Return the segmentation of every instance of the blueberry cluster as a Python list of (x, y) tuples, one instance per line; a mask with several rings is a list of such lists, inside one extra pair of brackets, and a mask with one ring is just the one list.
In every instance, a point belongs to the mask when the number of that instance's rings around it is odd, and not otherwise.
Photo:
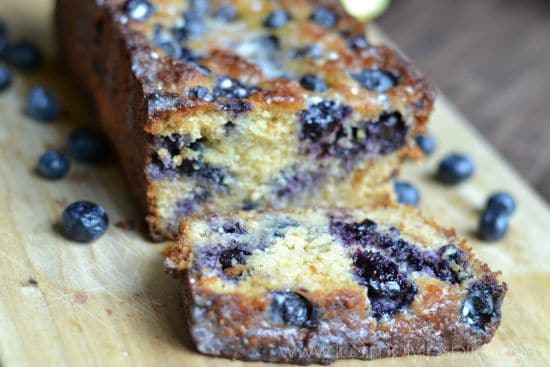
[(509, 217), (514, 213), (516, 206), (514, 198), (509, 194), (505, 192), (498, 192), (492, 195), (491, 195), (481, 216), (479, 223), (478, 232), (481, 238), (487, 241), (497, 241), (504, 237), (508, 230), (509, 224)]
[(468, 294), (462, 306), (461, 313), (461, 317), (462, 321), (473, 329), (482, 332), (486, 332), (486, 326), (500, 317), (501, 309), (501, 303), (503, 288), (495, 284), (489, 284), (482, 282), (475, 282), (468, 287)]
[(300, 113), (301, 133), (300, 138), (308, 143), (303, 148), (304, 153), (314, 155), (318, 157), (334, 157), (342, 161), (348, 172), (352, 170), (359, 158), (368, 154), (375, 155), (388, 155), (405, 145), (408, 128), (400, 113), (396, 112), (389, 113), (383, 112), (376, 121), (366, 121), (355, 127), (351, 127), (348, 122), (353, 112), (352, 108), (335, 101), (326, 100), (311, 105)]
[[(228, 173), (225, 169), (211, 166), (203, 161), (202, 155), (203, 149), (203, 141), (197, 141), (193, 142), (187, 137), (175, 134), (167, 137), (157, 137), (153, 142), (153, 147), (155, 151), (146, 170), (149, 178), (154, 181), (162, 179), (169, 179), (181, 176), (189, 177), (200, 183), (208, 186), (219, 192), (226, 192), (228, 188), (225, 182), (228, 177)], [(184, 147), (196, 152), (197, 157), (193, 159), (185, 159), (181, 162), (175, 162), (174, 157), (180, 154)], [(167, 154), (159, 154), (159, 150), (166, 150)], [(207, 199), (204, 194), (198, 197)], [(193, 202), (197, 201), (197, 197), (193, 197)]]
[(417, 246), (399, 237), (400, 232), (394, 228), (387, 231), (378, 231), (376, 223), (367, 218), (360, 222), (348, 222), (333, 218), (331, 222), (330, 230), (332, 234), (340, 238), (345, 246), (356, 248), (353, 258), (356, 269), (356, 274), (362, 283), (369, 288), (368, 296), (373, 308), (374, 316), (378, 318), (394, 314), (402, 310), (410, 304), (416, 292), (416, 287), (403, 271), (404, 268), (409, 272), (420, 271), (452, 284), (460, 284), (471, 278), (471, 274), (466, 253), (457, 246), (450, 244), (436, 250), (428, 249), (424, 250)]
[(356, 269), (356, 274), (359, 279), (360, 283), (368, 288), (368, 295), (371, 305), (371, 311), (373, 316), (378, 319), (395, 314), (412, 303), (417, 291), (415, 284), (399, 271), (397, 264), (386, 257), (376, 252), (364, 251), (357, 250), (352, 259)]

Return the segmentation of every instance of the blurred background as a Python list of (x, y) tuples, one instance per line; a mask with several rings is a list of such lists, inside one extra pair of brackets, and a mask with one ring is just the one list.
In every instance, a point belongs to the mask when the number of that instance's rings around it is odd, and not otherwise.
[(546, 199), (550, 200), (550, 0), (393, 0), (387, 10), (376, 20), (384, 32), (400, 46), (458, 108)]

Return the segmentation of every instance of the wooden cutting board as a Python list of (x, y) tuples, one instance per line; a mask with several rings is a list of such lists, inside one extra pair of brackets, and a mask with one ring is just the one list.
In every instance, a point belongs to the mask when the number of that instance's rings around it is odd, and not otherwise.
[[(107, 210), (113, 224), (125, 219), (139, 219), (129, 196), (127, 186), (115, 164), (105, 167), (89, 167), (76, 164), (68, 178), (58, 182), (49, 182), (36, 177), (34, 169), (38, 156), (49, 147), (62, 148), (68, 134), (75, 126), (93, 123), (94, 118), (76, 92), (63, 78), (53, 62), (49, 62), (44, 73), (23, 76), (17, 73), (14, 87), (0, 95), (0, 366), (214, 366), (263, 365), (259, 363), (233, 362), (199, 355), (192, 348), (184, 323), (178, 283), (166, 276), (161, 265), (164, 246), (148, 243), (137, 230), (122, 229), (112, 224), (106, 236), (91, 245), (81, 245), (68, 242), (57, 233), (56, 224), (65, 205), (77, 199), (88, 199), (102, 204)], [(547, 330), (550, 325), (550, 209), (498, 155), (444, 97), (440, 97), (430, 126), (440, 145), (436, 155), (420, 166), (409, 165), (402, 174), (422, 189), (422, 207), (425, 212), (470, 238), (475, 251), (495, 269), (501, 269), (510, 289), (504, 303), (502, 325), (492, 343), (475, 352), (446, 354), (438, 357), (411, 356), (370, 362), (340, 361), (337, 366), (438, 366), (544, 366), (550, 363), (550, 337)], [(8, 21), (14, 39), (24, 37), (38, 41), (46, 50), (53, 50), (51, 26), (52, 0), (2, 0), (0, 4), (0, 17)], [(488, 194), (497, 189), (508, 189), (518, 200), (519, 208), (511, 223), (511, 229), (505, 240), (495, 244), (480, 243), (473, 235), (481, 208)], [(25, 92), (32, 84), (45, 84), (61, 96), (65, 110), (62, 118), (52, 124), (43, 124), (30, 120), (22, 114)], [(456, 188), (442, 187), (430, 178), (441, 156), (452, 150), (465, 151), (475, 159), (477, 172), (474, 178)], [(380, 40), (380, 34), (374, 29), (372, 37)]]

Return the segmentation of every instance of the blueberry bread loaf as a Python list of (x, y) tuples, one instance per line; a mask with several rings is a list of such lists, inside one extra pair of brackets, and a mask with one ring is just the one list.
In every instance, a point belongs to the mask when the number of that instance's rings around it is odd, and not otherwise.
[(364, 36), (365, 26), (346, 13), (337, 0), (292, 0), (270, 1), (246, 0), (57, 0), (57, 25), (61, 49), (69, 69), (92, 98), (104, 129), (113, 142), (134, 195), (139, 199), (154, 238), (175, 238), (180, 218), (195, 214), (235, 210), (319, 206), (355, 206), (366, 201), (385, 202), (391, 193), (390, 179), (404, 157), (414, 153), (412, 138), (423, 129), (433, 105), (434, 91), (418, 71), (390, 48), (370, 45)]
[(194, 217), (182, 222), (179, 242), (165, 262), (168, 271), (183, 280), (184, 298), (191, 333), (197, 348), (202, 353), (238, 359), (304, 363), (328, 363), (339, 358), (355, 358), (368, 359), (409, 354), (437, 354), (452, 350), (470, 350), (490, 341), (499, 325), (501, 304), (507, 288), (487, 266), (475, 258), (465, 242), (455, 236), (454, 231), (443, 229), (432, 221), (423, 219), (414, 208), (376, 207), (369, 209), (302, 209), (263, 212), (245, 212), (227, 217), (220, 215)]

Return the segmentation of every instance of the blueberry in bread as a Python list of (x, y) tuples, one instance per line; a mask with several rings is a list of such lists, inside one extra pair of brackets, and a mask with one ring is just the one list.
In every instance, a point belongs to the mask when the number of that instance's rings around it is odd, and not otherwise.
[(56, 14), (60, 46), (68, 68), (92, 98), (104, 130), (112, 141), (134, 194), (147, 218), (152, 236), (157, 239), (175, 238), (180, 219), (193, 214), (250, 209), (320, 206), (355, 206), (366, 201), (384, 202), (393, 195), (391, 177), (405, 157), (416, 149), (413, 137), (422, 132), (433, 106), (434, 90), (413, 66), (388, 47), (371, 45), (365, 38), (365, 25), (347, 14), (337, 0), (286, 0), (278, 1), (226, 0), (179, 1), (159, 0), (58, 0)]
[(190, 330), (197, 348), (202, 353), (232, 358), (278, 362), (327, 363), (339, 358), (357, 358), (368, 359), (409, 354), (437, 354), (453, 350), (470, 350), (490, 341), (499, 325), (501, 314), (501, 303), (508, 287), (487, 266), (475, 258), (465, 241), (430, 220), (424, 219), (416, 209), (402, 206), (359, 209), (301, 209), (261, 212), (241, 212), (230, 216), (212, 215), (187, 219), (181, 223), (179, 244), (172, 249), (165, 262), (168, 272), (182, 280)]

